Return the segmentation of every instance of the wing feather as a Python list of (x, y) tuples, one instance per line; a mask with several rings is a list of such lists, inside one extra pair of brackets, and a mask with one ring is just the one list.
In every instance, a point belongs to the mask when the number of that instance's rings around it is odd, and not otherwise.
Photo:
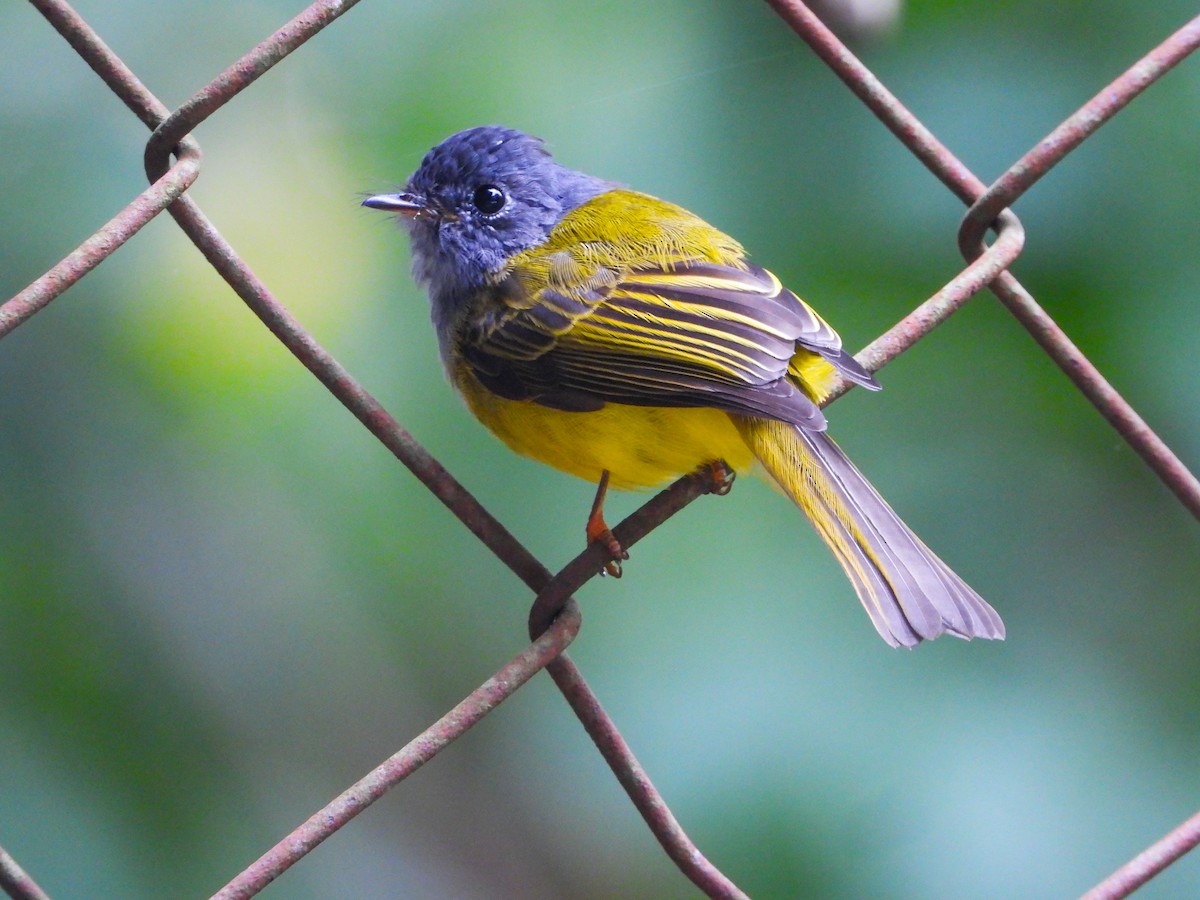
[(493, 292), (486, 309), (471, 318), (458, 339), (462, 355), (482, 383), (502, 396), (569, 410), (597, 409), (608, 403), (678, 407), (702, 406), (786, 421), (812, 431), (824, 429), (824, 417), (812, 398), (821, 390), (804, 382), (804, 376), (820, 358), (846, 378), (876, 388), (875, 380), (842, 350), (839, 336), (810, 306), (784, 287), (773, 274), (736, 256), (723, 262), (680, 255), (637, 265), (623, 265), (612, 244), (597, 245), (583, 241), (515, 267)]

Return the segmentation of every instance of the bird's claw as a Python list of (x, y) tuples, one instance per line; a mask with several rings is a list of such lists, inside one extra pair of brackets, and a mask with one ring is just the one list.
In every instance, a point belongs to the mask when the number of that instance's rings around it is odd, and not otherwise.
[(718, 496), (724, 496), (729, 493), (736, 478), (736, 473), (724, 460), (718, 459), (701, 466), (699, 474), (709, 481), (709, 492)]

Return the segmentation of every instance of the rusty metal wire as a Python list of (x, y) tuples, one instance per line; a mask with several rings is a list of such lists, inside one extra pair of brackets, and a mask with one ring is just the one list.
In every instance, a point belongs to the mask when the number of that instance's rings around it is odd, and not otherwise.
[[(977, 197), (964, 218), (959, 234), (959, 245), (967, 259), (983, 241), (983, 235), (992, 219), (1016, 200), (1057, 163), (1154, 82), (1200, 46), (1200, 17), (1195, 17), (1101, 91), (1015, 163), (981, 195)], [(991, 289), (1088, 399), (1194, 516), (1200, 519), (1200, 482), (1121, 396), (1011, 275), (1004, 275)]]
[[(988, 189), (887, 90), (802, 3), (785, 0), (766, 0), (912, 152), (961, 199), (970, 205), (959, 234), (959, 246), (967, 260), (982, 259), (995, 252), (1009, 223), (1000, 217), (1009, 205), (1089, 135), (1200, 44), (1200, 17), (1193, 20), (1167, 39), (1063, 123), (1007, 171)], [(988, 285), (1079, 388), (1195, 516), (1200, 517), (1200, 483), (1074, 345), (1009, 272), (1003, 273)], [(951, 308), (916, 323), (911, 316), (865, 350), (863, 362), (871, 366), (896, 356), (965, 301), (965, 297)], [(983, 233), (995, 223), (1000, 235), (990, 248), (984, 247)]]
[[(198, 176), (201, 158), (199, 147), (193, 140), (180, 141), (177, 163), (155, 177), (151, 186), (49, 271), (0, 307), (0, 339), (10, 332), (97, 266), (159, 213), (180, 197)], [(168, 109), (143, 87), (134, 74), (68, 5), (32, 0), (31, 4), (37, 8), (124, 103), (145, 123), (151, 126), (168, 114)]]
[(312, 816), (215, 895), (213, 900), (239, 900), (253, 896), (371, 804), (388, 790), (413, 772), (526, 683), (530, 678), (560, 655), (578, 633), (581, 619), (577, 605), (571, 602), (563, 610), (560, 616), (524, 650), (419, 736)]
[(49, 897), (7, 851), (0, 847), (0, 889), (4, 890), (12, 900), (49, 900)]
[[(270, 293), (191, 199), (183, 195), (169, 208), (172, 215), (218, 272), (283, 344), (500, 559), (535, 590), (550, 582), (550, 573), (485, 509), (343, 368)], [(146, 169), (152, 179), (166, 167), (166, 154), (190, 130), (350, 6), (352, 2), (317, 2), (228, 68), (168, 118), (163, 107), (64, 1), (30, 0), (133, 110), (162, 137), (152, 137), (146, 152)], [(706, 890), (726, 896), (741, 896), (741, 892), (703, 857), (667, 810), (666, 805), (627, 749), (617, 730), (577, 670), (561, 655), (551, 672), (610, 764), (624, 767), (616, 774), (659, 840), (688, 877)], [(281, 871), (307, 853), (315, 843), (285, 839), (286, 866), (274, 857), (255, 871)], [(483, 691), (464, 700), (472, 724), (494, 707)], [(68, 287), (51, 278), (42, 307)], [(666, 496), (690, 494), (690, 480), (685, 480)], [(655, 504), (665, 519), (672, 504)], [(0, 316), (17, 298), (0, 308)], [(426, 741), (429, 731), (413, 743)]]
[(1118, 869), (1113, 874), (1084, 894), (1081, 900), (1116, 900), (1127, 896), (1195, 847), (1200, 844), (1200, 811)]
[[(176, 109), (170, 112), (63, 0), (29, 0), (152, 132), (143, 159), (151, 186), (43, 276), (0, 307), (0, 337), (6, 335), (80, 279), (165, 208), (258, 318), (469, 530), (537, 594), (529, 614), (530, 644), (440, 720), (296, 829), (220, 891), (221, 898), (250, 898), (330, 835), (465, 732), (545, 667), (662, 846), (681, 871), (711, 897), (745, 896), (691, 842), (565, 651), (581, 627), (573, 593), (600, 570), (601, 550), (591, 547), (553, 576), (319, 344), (259, 280), (186, 193), (200, 172), (201, 152), (190, 132), (281, 60), (355, 5), (356, 0), (322, 0), (313, 4), (217, 76)], [(985, 287), (991, 289), (1060, 367), (1194, 515), (1200, 516), (1200, 483), (1096, 370), (1007, 270), (1024, 248), (1025, 233), (1010, 205), (1078, 144), (1200, 44), (1200, 16), (1171, 36), (1052, 132), (987, 188), (798, 0), (766, 0), (775, 11), (926, 166), (969, 207), (957, 237), (967, 268), (858, 354), (861, 362), (873, 371), (903, 353)], [(1098, 885), (1087, 897), (1122, 897), (1200, 842), (1199, 814)], [(644, 505), (614, 529), (619, 541), (628, 548), (709, 489), (701, 478), (683, 478)], [(8, 854), (0, 850), (0, 884), (12, 897), (45, 897)], [(990, 246), (983, 239), (989, 227), (996, 235)]]
[[(1013, 165), (990, 187), (986, 187), (801, 3), (796, 0), (767, 0), (768, 4), (792, 27), (896, 136), (958, 197), (970, 206), (958, 234), (959, 247), (968, 262), (996, 253), (1006, 227), (1014, 227), (1002, 217), (1005, 210), (1059, 161), (1110, 118), (1200, 45), (1200, 16), (1192, 20), (1151, 51), (1064, 122)], [(1011, 274), (1005, 270), (987, 284), (1039, 344), (1193, 515), (1200, 519), (1200, 482), (1097, 370)], [(965, 301), (941, 305), (926, 321), (910, 322), (911, 316), (866, 349), (864, 363), (870, 365), (890, 359), (908, 347)], [(988, 227), (999, 227), (1000, 235), (990, 248), (982, 240)]]

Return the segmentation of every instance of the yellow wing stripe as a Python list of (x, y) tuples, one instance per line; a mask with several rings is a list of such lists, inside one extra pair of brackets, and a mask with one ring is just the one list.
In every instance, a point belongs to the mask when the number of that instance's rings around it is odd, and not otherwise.
[[(642, 336), (648, 345), (638, 341), (634, 344), (643, 350), (683, 352), (682, 345), (704, 351), (708, 358), (718, 361), (724, 360), (748, 372), (756, 369), (765, 372), (769, 369), (759, 357), (766, 355), (769, 359), (781, 361), (779, 352), (748, 336), (715, 325), (707, 327), (693, 317), (686, 322), (686, 328), (678, 326), (656, 315), (651, 311), (625, 306), (614, 306), (612, 310), (620, 312), (623, 316), (617, 320), (611, 317), (607, 308), (598, 309), (593, 315), (576, 323), (573, 333), (584, 340), (588, 335), (603, 343), (611, 344), (615, 335), (632, 332)], [(726, 318), (734, 322), (741, 317), (708, 316), (707, 318)], [(775, 335), (782, 340), (791, 340), (785, 335)], [(739, 346), (748, 349), (751, 353), (738, 351)], [(696, 315), (700, 317), (701, 309), (697, 309)]]
[(633, 283), (687, 289), (722, 290), (733, 290), (745, 293), (753, 292), (769, 297), (777, 295), (782, 289), (782, 284), (773, 274), (764, 269), (763, 272), (770, 277), (766, 284), (749, 278), (741, 278), (706, 275), (685, 274), (673, 271), (653, 272), (642, 270), (631, 273), (629, 281)]
[[(759, 318), (718, 307), (686, 302), (651, 294), (644, 294), (623, 288), (622, 295), (662, 307), (688, 318), (688, 328), (706, 329), (700, 322), (704, 320), (719, 321), (741, 326), (758, 333), (791, 343), (796, 340), (794, 332), (775, 327)], [(717, 328), (705, 330), (718, 332), (727, 339), (766, 350), (760, 343), (731, 331), (723, 331)], [(653, 316), (652, 312), (621, 306), (621, 310), (630, 314)]]
[[(623, 292), (623, 296), (646, 300), (647, 304), (663, 307), (686, 317), (686, 332), (700, 332), (764, 352), (771, 352), (763, 343), (738, 332), (721, 328), (719, 324), (711, 326), (703, 324), (704, 320), (719, 321), (743, 325), (754, 332), (771, 336), (790, 343), (794, 340), (788, 332), (768, 327), (753, 318), (717, 308), (669, 300), (652, 295), (641, 295)], [(683, 333), (682, 329), (676, 327), (650, 309), (614, 304), (614, 309), (624, 314), (645, 321), (659, 324), (673, 333)], [(592, 318), (604, 318), (606, 309), (599, 309)]]
[[(792, 337), (772, 327), (761, 318), (733, 311), (714, 304), (699, 304), (682, 302), (654, 291), (641, 291), (642, 287), (659, 287), (672, 291), (702, 290), (719, 291), (762, 297), (768, 300), (775, 300), (785, 292), (777, 277), (766, 269), (759, 269), (762, 273), (770, 278), (771, 290), (763, 290), (761, 283), (730, 278), (726, 279), (714, 276), (681, 275), (672, 273), (635, 273), (620, 286), (619, 293), (646, 301), (679, 308), (696, 315), (718, 317), (737, 322), (783, 337)], [(802, 331), (806, 336), (822, 334), (836, 340), (836, 334), (830, 325), (807, 302), (790, 292), (786, 292), (787, 297), (803, 309), (812, 320), (813, 327)]]
[(622, 348), (634, 351), (639, 355), (662, 356), (694, 364), (702, 359), (715, 369), (737, 379), (739, 371), (751, 374), (757, 366), (749, 356), (676, 331), (624, 322), (619, 324), (619, 330), (597, 326), (593, 319), (578, 322), (563, 342), (564, 346), (592, 345), (597, 348)]

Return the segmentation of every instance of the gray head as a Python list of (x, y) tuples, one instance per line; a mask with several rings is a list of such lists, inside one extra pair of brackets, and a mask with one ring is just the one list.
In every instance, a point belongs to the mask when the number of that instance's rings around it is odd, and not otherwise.
[(453, 321), (455, 313), (515, 254), (542, 243), (558, 221), (576, 206), (613, 187), (604, 181), (555, 164), (541, 140), (518, 131), (496, 126), (482, 126), (459, 132), (430, 150), (401, 193), (370, 197), (362, 205), (397, 212), (412, 239), (414, 276), (429, 289), (435, 322), (441, 330)]

